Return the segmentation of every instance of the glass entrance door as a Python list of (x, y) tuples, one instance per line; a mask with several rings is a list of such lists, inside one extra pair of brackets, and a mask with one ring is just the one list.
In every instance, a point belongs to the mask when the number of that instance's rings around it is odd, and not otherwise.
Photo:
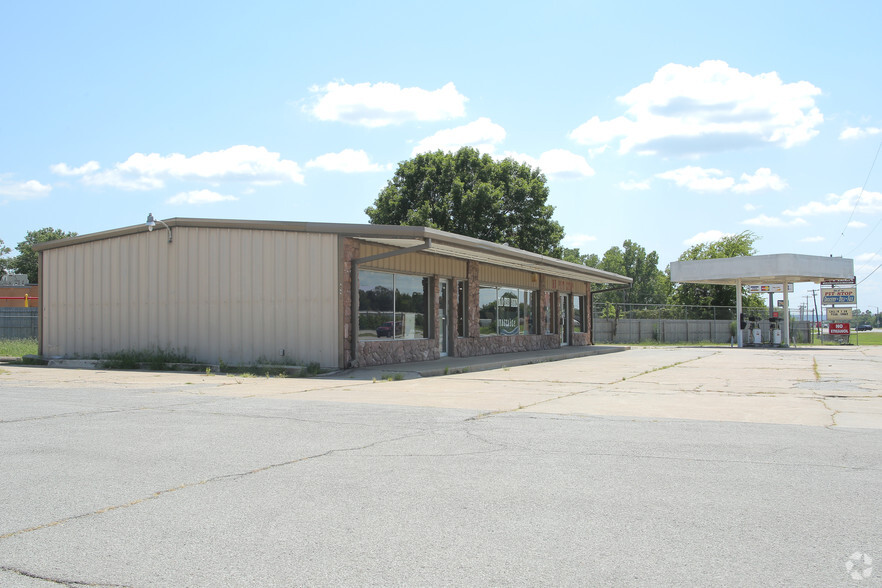
[(448, 320), (450, 304), (450, 281), (443, 278), (440, 282), (439, 301), (439, 331), (438, 336), (440, 356), (448, 356), (449, 327), (449, 320)]
[(560, 321), (559, 330), (561, 337), (561, 345), (565, 346), (570, 344), (569, 313), (569, 294), (559, 294), (560, 306), (559, 313)]

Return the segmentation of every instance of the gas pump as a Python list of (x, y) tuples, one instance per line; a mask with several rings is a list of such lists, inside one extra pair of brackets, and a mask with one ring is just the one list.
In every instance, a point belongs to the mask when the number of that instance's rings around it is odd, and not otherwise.
[(780, 317), (772, 317), (768, 320), (770, 321), (771, 339), (771, 343), (775, 345), (782, 345), (782, 332), (780, 322), (783, 319)]
[(759, 322), (759, 318), (755, 316), (749, 316), (751, 337), (753, 345), (762, 345), (762, 331)]

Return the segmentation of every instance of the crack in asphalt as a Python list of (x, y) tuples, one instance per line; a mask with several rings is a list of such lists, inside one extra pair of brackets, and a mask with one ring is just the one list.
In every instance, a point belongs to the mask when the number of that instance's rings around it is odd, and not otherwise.
[[(767, 460), (684, 457), (616, 452), (604, 452), (569, 450), (557, 450), (546, 448), (539, 448), (522, 445), (515, 443), (499, 443), (481, 437), (475, 433), (471, 434), (489, 444), (496, 444), (508, 449), (515, 449), (524, 451), (528, 453), (534, 453), (560, 455), (574, 455), (596, 457), (606, 457), (620, 459), (624, 458), (654, 460), (664, 460), (681, 462), (721, 464), (734, 464), (755, 465), (777, 467), (806, 467), (829, 468), (853, 471), (882, 471), (882, 467), (854, 466), (825, 463), (780, 462)], [(543, 417), (528, 417), (532, 418), (545, 418)], [(596, 417), (586, 417), (592, 419)]]
[(57, 584), (71, 588), (131, 588), (130, 586), (119, 584), (95, 583), (86, 581), (62, 579), (48, 576), (42, 576), (35, 573), (7, 566), (0, 566), (0, 571), (3, 571), (20, 575), (29, 578)]
[(321, 453), (267, 465), (246, 471), (220, 475), (194, 482), (189, 482), (173, 487), (164, 489), (126, 503), (108, 506), (94, 511), (66, 517), (50, 522), (10, 532), (0, 535), (0, 541), (59, 525), (72, 521), (89, 518), (114, 511), (129, 508), (145, 502), (158, 499), (169, 494), (194, 487), (227, 480), (239, 479), (252, 475), (340, 453), (352, 452), (367, 449), (379, 445), (399, 441), (424, 435), (424, 433), (418, 433), (380, 440), (360, 446), (331, 449)]
[(833, 409), (828, 406), (826, 402), (827, 396), (813, 398), (817, 401), (828, 411), (830, 412), (831, 424), (824, 427), (830, 429), (837, 426), (839, 425), (836, 421), (836, 415), (840, 413), (841, 411)]
[[(571, 392), (550, 398), (543, 399), (526, 405), (520, 405), (516, 408), (495, 410), (479, 414), (465, 419), (467, 421), (475, 421), (503, 414), (525, 410), (546, 403), (583, 394), (597, 389), (596, 385), (589, 388)], [(696, 357), (651, 369), (632, 376), (625, 377), (620, 381), (609, 382), (609, 384), (615, 384), (645, 375), (667, 369), (681, 366), (685, 364), (712, 357), (719, 354), (721, 352), (715, 352), (708, 355)]]
[(162, 410), (168, 408), (206, 404), (216, 402), (215, 399), (181, 403), (167, 405), (160, 407), (144, 407), (124, 408), (97, 410), (88, 410), (39, 416), (14, 419), (0, 419), (0, 424), (5, 424), (34, 421), (49, 420), (59, 418), (66, 418), (80, 416), (91, 416), (109, 414), (155, 410)]

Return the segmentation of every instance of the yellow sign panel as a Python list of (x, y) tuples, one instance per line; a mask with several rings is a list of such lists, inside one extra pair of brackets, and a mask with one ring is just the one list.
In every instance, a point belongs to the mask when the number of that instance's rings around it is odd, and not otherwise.
[(852, 318), (852, 308), (828, 308), (827, 311), (827, 318), (830, 320), (848, 319)]

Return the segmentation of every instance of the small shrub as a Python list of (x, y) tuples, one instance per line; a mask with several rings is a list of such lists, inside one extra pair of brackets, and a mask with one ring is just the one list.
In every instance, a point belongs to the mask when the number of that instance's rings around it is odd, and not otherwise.
[(310, 362), (304, 367), (300, 369), (299, 377), (311, 377), (316, 375), (320, 372), (321, 368), (319, 362)]
[(149, 350), (136, 350), (130, 349), (107, 354), (98, 358), (101, 362), (101, 366), (106, 369), (139, 369), (145, 364), (150, 370), (162, 371), (171, 369), (168, 364), (185, 363), (193, 363), (192, 359), (174, 349), (168, 350), (159, 349)]

